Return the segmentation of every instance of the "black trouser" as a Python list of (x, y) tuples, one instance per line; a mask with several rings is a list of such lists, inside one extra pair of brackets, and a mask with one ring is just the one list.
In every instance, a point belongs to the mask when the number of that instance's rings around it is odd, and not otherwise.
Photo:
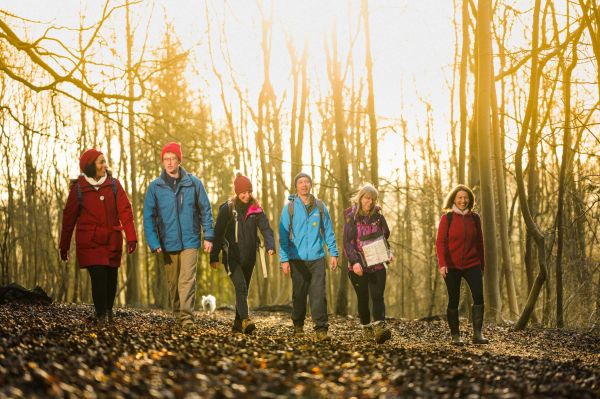
[(483, 305), (484, 301), (483, 294), (483, 278), (482, 271), (480, 266), (477, 266), (462, 270), (451, 268), (449, 268), (445, 279), (449, 299), (448, 304), (448, 309), (457, 309), (459, 305), (461, 281), (463, 277), (467, 282), (472, 294), (474, 305)]
[(325, 273), (326, 265), (325, 258), (321, 258), (313, 261), (291, 260), (292, 296), (293, 308), (292, 315), (292, 319), (295, 326), (303, 326), (306, 314), (307, 306), (307, 296), (309, 299), (312, 318), (315, 326), (315, 330), (324, 329), (328, 329), (328, 320), (326, 294), (326, 284)]
[(349, 271), (349, 277), (357, 296), (359, 319), (360, 317), (361, 324), (366, 325), (371, 323), (371, 313), (369, 307), (369, 297), (371, 298), (372, 304), (373, 321), (385, 321), (385, 315), (384, 293), (386, 282), (386, 268), (370, 273), (363, 273), (363, 276), (359, 276), (352, 271)]
[(230, 278), (234, 286), (236, 299), (236, 314), (235, 319), (238, 320), (249, 319), (248, 294), (254, 267), (254, 263), (250, 265), (245, 265), (229, 260), (228, 265), (231, 273)]
[(116, 294), (117, 285), (118, 267), (103, 266), (92, 266), (87, 268), (91, 278), (92, 292), (92, 296), (97, 316), (100, 317), (106, 314), (108, 310), (112, 310), (114, 301)]

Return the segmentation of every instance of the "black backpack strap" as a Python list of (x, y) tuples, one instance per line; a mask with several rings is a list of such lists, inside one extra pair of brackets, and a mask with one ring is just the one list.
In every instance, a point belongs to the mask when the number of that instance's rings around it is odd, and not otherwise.
[(238, 243), (239, 225), (238, 214), (236, 209), (235, 208), (233, 200), (228, 200), (227, 203), (228, 211), (228, 215), (229, 215), (227, 224), (226, 229), (228, 228), (231, 222), (231, 221), (235, 219), (235, 242)]
[(288, 209), (287, 207), (289, 218), (289, 222), (288, 235), (289, 241), (292, 241), (294, 237), (293, 230), (293, 223), (294, 207), (295, 197), (296, 199), (295, 195), (288, 203)]
[(83, 206), (83, 195), (78, 179), (75, 184), (76, 184), (77, 190), (78, 211), (77, 214), (79, 216), (81, 212), (81, 210)]
[(325, 234), (324, 227), (324, 221), (323, 223), (324, 217), (324, 202), (319, 199), (315, 198), (315, 204), (317, 207), (319, 211), (320, 221), (320, 232), (323, 238), (324, 238)]

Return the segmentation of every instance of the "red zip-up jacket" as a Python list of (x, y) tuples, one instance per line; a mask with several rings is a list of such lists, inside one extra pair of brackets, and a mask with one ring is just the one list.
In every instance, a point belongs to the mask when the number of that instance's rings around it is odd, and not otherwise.
[[(484, 254), (483, 237), (481, 229), (481, 224), (478, 213), (470, 213), (462, 215), (453, 211), (452, 221), (448, 231), (448, 219), (446, 214), (443, 215), (440, 221), (437, 234), (436, 245), (436, 250), (439, 268), (445, 267), (459, 269), (463, 270), (480, 265), (483, 271), (484, 267)], [(474, 218), (477, 218), (479, 223), (476, 223)]]

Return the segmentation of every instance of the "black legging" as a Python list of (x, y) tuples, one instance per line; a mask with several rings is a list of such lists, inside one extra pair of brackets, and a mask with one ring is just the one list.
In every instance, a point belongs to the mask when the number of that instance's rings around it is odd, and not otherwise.
[(483, 305), (484, 301), (483, 294), (483, 278), (482, 271), (480, 266), (475, 266), (464, 270), (449, 268), (445, 280), (449, 298), (448, 303), (448, 309), (457, 309), (459, 305), (460, 295), (460, 290), (462, 278), (464, 278), (467, 282), (471, 291), (474, 305)]
[(91, 278), (92, 292), (92, 296), (97, 316), (100, 317), (105, 315), (108, 310), (112, 310), (114, 301), (116, 294), (117, 284), (118, 268), (107, 266), (92, 266), (87, 268)]
[(384, 293), (386, 282), (387, 269), (382, 269), (377, 271), (363, 274), (363, 276), (359, 276), (352, 271), (349, 271), (349, 277), (357, 295), (358, 311), (361, 324), (366, 325), (371, 323), (371, 313), (369, 309), (369, 295), (372, 302), (372, 313), (374, 321), (385, 321), (385, 315)]
[(243, 265), (234, 261), (229, 261), (229, 266), (231, 273), (230, 278), (234, 286), (236, 298), (236, 313), (235, 320), (241, 320), (249, 318), (248, 297), (248, 293), (253, 272), (254, 264), (248, 265)]

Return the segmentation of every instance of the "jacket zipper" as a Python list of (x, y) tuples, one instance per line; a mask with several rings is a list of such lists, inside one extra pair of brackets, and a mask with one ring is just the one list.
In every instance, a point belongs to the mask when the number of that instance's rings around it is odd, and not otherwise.
[[(179, 215), (179, 209), (178, 198), (177, 192), (174, 193), (175, 197), (176, 209), (176, 213), (178, 228), (178, 233), (180, 245), (181, 250), (183, 250), (183, 246), (182, 233)], [(178, 185), (178, 192), (180, 189), (180, 185)]]
[(463, 243), (461, 257), (462, 255), (461, 262), (461, 268), (464, 268), (464, 255), (467, 237), (465, 215), (460, 215), (462, 216), (463, 228)]

